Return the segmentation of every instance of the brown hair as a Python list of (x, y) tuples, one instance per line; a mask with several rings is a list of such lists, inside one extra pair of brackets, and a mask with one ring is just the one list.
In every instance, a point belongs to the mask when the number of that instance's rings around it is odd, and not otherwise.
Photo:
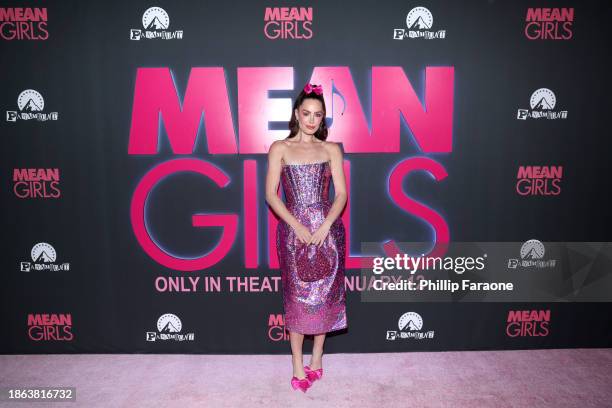
[(313, 91), (309, 93), (306, 93), (303, 88), (295, 100), (291, 114), (291, 118), (288, 125), (290, 132), (288, 138), (291, 138), (298, 134), (299, 130), (299, 125), (294, 111), (299, 109), (305, 99), (314, 99), (321, 102), (323, 111), (323, 118), (320, 126), (317, 130), (314, 135), (317, 139), (325, 141), (328, 135), (328, 130), (325, 118), (326, 118), (326, 107), (323, 95), (319, 95)]

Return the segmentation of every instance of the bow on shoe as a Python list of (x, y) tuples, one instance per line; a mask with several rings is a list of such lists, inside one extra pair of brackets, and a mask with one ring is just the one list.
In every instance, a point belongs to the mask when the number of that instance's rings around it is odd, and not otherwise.
[(315, 382), (317, 380), (321, 379), (323, 375), (323, 368), (322, 368), (315, 370), (311, 370), (309, 366), (304, 366), (304, 369), (307, 377), (311, 382)]
[(310, 381), (307, 377), (303, 379), (298, 379), (297, 377), (293, 376), (291, 380), (291, 385), (294, 390), (299, 390), (305, 393), (311, 386), (312, 385), (312, 381)]

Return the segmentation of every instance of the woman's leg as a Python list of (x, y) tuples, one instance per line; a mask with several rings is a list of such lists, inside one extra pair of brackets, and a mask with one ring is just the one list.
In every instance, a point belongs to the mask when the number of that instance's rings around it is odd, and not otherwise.
[(305, 372), (303, 366), (303, 353), (302, 349), (304, 337), (304, 335), (299, 333), (293, 332), (290, 331), (290, 339), (292, 355), (293, 375), (299, 379), (302, 379), (306, 377)]
[(322, 333), (324, 334), (319, 334), (314, 336), (313, 350), (312, 353), (311, 360), (309, 365), (310, 369), (315, 370), (322, 368), (322, 363), (323, 347), (326, 335), (326, 333)]

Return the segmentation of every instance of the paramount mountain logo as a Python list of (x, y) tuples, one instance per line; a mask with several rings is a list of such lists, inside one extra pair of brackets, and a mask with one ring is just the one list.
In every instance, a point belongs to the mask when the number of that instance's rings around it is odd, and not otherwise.
[(6, 121), (11, 122), (15, 122), (18, 120), (35, 120), (39, 121), (58, 120), (58, 112), (49, 112), (47, 113), (43, 112), (45, 105), (44, 99), (40, 93), (33, 89), (27, 89), (18, 94), (17, 103), (19, 111), (6, 111)]
[(144, 30), (138, 29), (130, 29), (130, 40), (153, 39), (165, 39), (163, 40), (179, 39), (183, 39), (183, 31), (181, 30), (169, 31), (170, 21), (168, 13), (160, 7), (149, 7), (143, 14), (142, 19), (142, 23)]
[(552, 259), (544, 260), (545, 248), (542, 242), (536, 239), (530, 239), (521, 245), (520, 254), (521, 259), (516, 259), (512, 258), (508, 260), (508, 269), (515, 269), (519, 266), (525, 268), (533, 267), (540, 268), (554, 268), (556, 265), (556, 259)]
[(148, 30), (163, 30), (169, 27), (168, 26), (168, 25), (163, 23), (159, 20), (158, 16), (155, 16), (146, 28)]
[(387, 331), (386, 338), (387, 340), (406, 339), (416, 339), (420, 340), (425, 339), (430, 339), (434, 337), (434, 331), (432, 330), (425, 332), (421, 330), (423, 327), (423, 319), (417, 312), (405, 312), (398, 320), (398, 325), (399, 331)]
[(566, 119), (568, 111), (554, 111), (556, 104), (556, 97), (553, 91), (547, 88), (540, 88), (532, 93), (530, 100), (530, 109), (518, 109), (517, 115), (517, 119), (522, 120), (526, 120), (529, 118), (537, 119), (542, 118), (551, 119)]
[(179, 317), (170, 313), (166, 313), (159, 317), (157, 324), (157, 332), (146, 332), (146, 340), (149, 341), (163, 340), (186, 341), (194, 341), (195, 337), (193, 332), (189, 333), (181, 333), (182, 327), (182, 323)]
[(419, 16), (415, 22), (408, 28), (411, 30), (424, 30), (430, 28), (430, 25), (424, 22), (422, 16)]
[(394, 29), (393, 35), (393, 39), (400, 40), (407, 38), (413, 39), (417, 38), (430, 39), (445, 39), (446, 30), (430, 31), (433, 26), (433, 15), (426, 7), (416, 7), (409, 11), (406, 17), (406, 21), (407, 29), (399, 28)]
[(41, 242), (34, 245), (31, 251), (31, 256), (32, 262), (20, 262), (20, 271), (25, 272), (46, 270), (55, 271), (70, 271), (70, 263), (65, 263), (57, 264), (55, 263), (57, 255), (54, 247), (49, 244), (44, 242)]

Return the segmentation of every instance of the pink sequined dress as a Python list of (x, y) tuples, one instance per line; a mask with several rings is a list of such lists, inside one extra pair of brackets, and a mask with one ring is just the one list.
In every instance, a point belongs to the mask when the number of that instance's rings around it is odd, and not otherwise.
[[(290, 331), (305, 334), (320, 334), (347, 328), (346, 309), (346, 297), (344, 285), (345, 275), (345, 227), (339, 216), (331, 226), (328, 235), (319, 249), (314, 245), (302, 244), (292, 228), (281, 219), (278, 224), (276, 241), (281, 273), (285, 319), (285, 328)], [(331, 175), (330, 161), (305, 164), (282, 164), (281, 183), (285, 196), (287, 209), (313, 234), (323, 222), (328, 214), (332, 204), (328, 197)]]

